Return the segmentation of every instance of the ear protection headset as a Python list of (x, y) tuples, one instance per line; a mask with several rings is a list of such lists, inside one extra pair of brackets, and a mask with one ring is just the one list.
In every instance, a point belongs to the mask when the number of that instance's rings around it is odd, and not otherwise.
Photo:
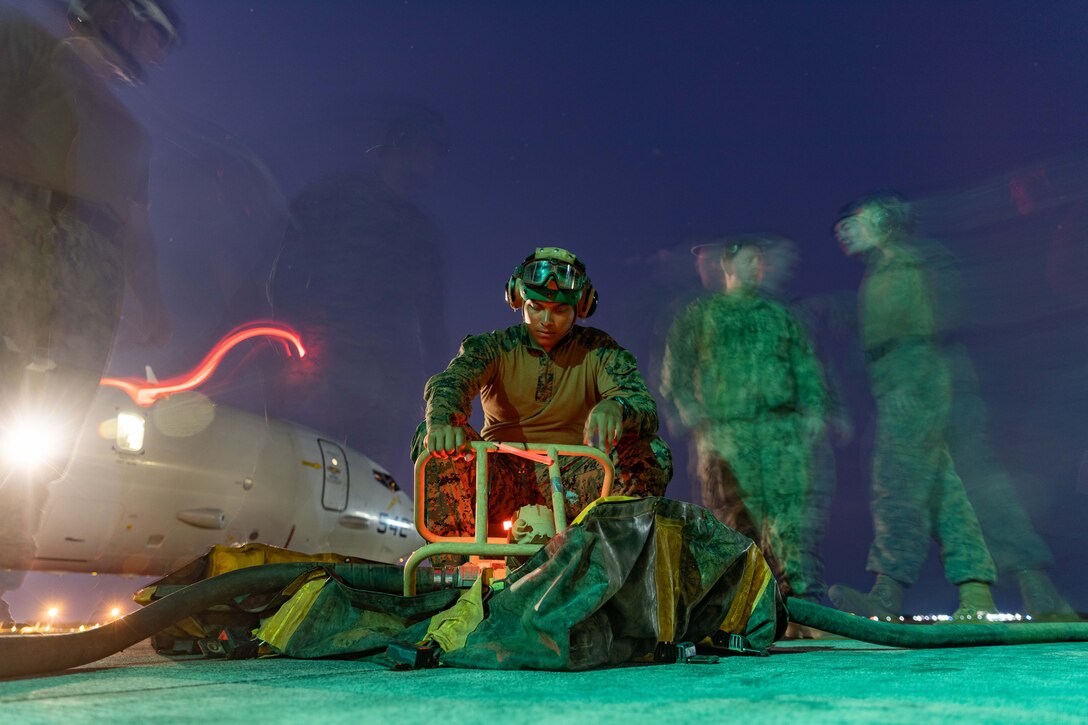
[(869, 211), (869, 217), (875, 225), (879, 234), (883, 237), (892, 238), (911, 233), (914, 225), (912, 211), (909, 202), (897, 194), (889, 193), (866, 197), (854, 205), (855, 213), (863, 209)]
[(910, 234), (914, 227), (913, 213), (909, 202), (902, 197), (893, 195), (880, 200), (879, 207), (882, 213), (880, 221), (882, 228), (891, 234), (898, 235)]
[(597, 306), (598, 300), (598, 295), (590, 279), (586, 273), (584, 263), (575, 255), (563, 249), (555, 247), (537, 248), (534, 253), (526, 257), (515, 269), (505, 284), (504, 293), (506, 302), (512, 309), (519, 310), (525, 302), (520, 287), (526, 266), (534, 261), (543, 260), (550, 260), (563, 262), (573, 265), (582, 273), (584, 280), (578, 301), (573, 305), (578, 318), (587, 318), (593, 314)]

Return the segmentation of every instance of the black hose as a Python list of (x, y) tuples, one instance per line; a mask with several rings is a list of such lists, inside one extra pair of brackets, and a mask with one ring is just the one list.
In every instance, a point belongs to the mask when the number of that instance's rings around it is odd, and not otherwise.
[[(241, 569), (192, 584), (112, 623), (79, 633), (47, 635), (20, 635), (0, 636), (0, 678), (18, 677), (59, 671), (96, 661), (133, 645), (191, 615), (249, 594), (281, 590), (302, 574), (320, 567), (335, 572), (339, 565), (296, 562), (263, 565)], [(936, 626), (919, 626), (875, 621), (791, 597), (786, 601), (791, 620), (823, 631), (880, 645), (913, 648), (953, 647), (1088, 641), (1088, 623), (947, 624)], [(345, 566), (368, 580), (369, 588), (399, 593), (400, 569), (376, 564), (373, 571), (359, 571), (361, 564)], [(421, 575), (420, 585), (435, 586)]]
[[(34, 635), (0, 635), (0, 678), (6, 678), (55, 672), (93, 662), (131, 646), (194, 614), (249, 594), (281, 590), (302, 574), (322, 567), (335, 573), (339, 567), (354, 574), (355, 585), (361, 577), (371, 590), (401, 594), (403, 570), (389, 565), (332, 564), (309, 562), (291, 562), (248, 567), (200, 581), (153, 602), (139, 610), (107, 625), (77, 633)], [(428, 588), (419, 585), (420, 592)]]
[(923, 648), (984, 646), (1088, 641), (1088, 622), (1056, 623), (1029, 622), (1007, 623), (992, 622), (968, 623), (944, 623), (933, 625), (918, 625), (876, 621), (796, 598), (788, 598), (786, 602), (791, 621), (830, 633), (862, 641), (894, 647)]

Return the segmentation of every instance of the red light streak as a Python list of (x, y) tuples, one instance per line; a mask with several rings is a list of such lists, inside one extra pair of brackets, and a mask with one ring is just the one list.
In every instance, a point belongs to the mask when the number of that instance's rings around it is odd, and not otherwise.
[(116, 387), (124, 391), (140, 406), (150, 406), (158, 399), (172, 394), (196, 388), (209, 378), (227, 353), (240, 342), (259, 337), (268, 337), (280, 339), (294, 345), (300, 357), (304, 357), (306, 352), (301, 340), (297, 333), (291, 328), (273, 323), (249, 323), (238, 328), (220, 340), (197, 366), (186, 374), (165, 380), (153, 382), (134, 378), (102, 378), (99, 385)]
[(499, 442), (492, 443), (498, 450), (550, 466), (553, 462), (553, 459), (545, 454), (527, 451)]

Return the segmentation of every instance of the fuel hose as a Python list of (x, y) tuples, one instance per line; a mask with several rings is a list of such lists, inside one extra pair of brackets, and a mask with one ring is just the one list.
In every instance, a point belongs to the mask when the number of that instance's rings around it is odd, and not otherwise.
[(904, 624), (873, 620), (793, 597), (785, 600), (791, 621), (837, 635), (884, 646), (904, 648), (939, 648), (1073, 642), (1088, 641), (1088, 622), (996, 622), (940, 623), (929, 625)]
[[(400, 595), (403, 590), (403, 570), (392, 565), (317, 564), (311, 561), (268, 564), (244, 568), (199, 581), (157, 600), (135, 612), (101, 627), (74, 633), (10, 635), (0, 636), (0, 679), (54, 672), (94, 662), (129, 647), (186, 618), (216, 605), (229, 603), (239, 597), (257, 593), (280, 591), (302, 574), (322, 568), (334, 573), (339, 567), (351, 567), (355, 581), (364, 580), (366, 589)], [(420, 570), (416, 591), (424, 592), (435, 588), (433, 577), (428, 570)]]

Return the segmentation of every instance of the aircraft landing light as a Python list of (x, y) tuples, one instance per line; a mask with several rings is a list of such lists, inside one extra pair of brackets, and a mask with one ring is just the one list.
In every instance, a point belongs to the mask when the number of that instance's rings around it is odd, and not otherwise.
[(142, 415), (126, 412), (120, 412), (117, 417), (117, 425), (116, 446), (122, 450), (130, 452), (137, 452), (143, 449), (145, 428), (145, 420)]
[(45, 462), (58, 454), (60, 447), (55, 423), (40, 416), (29, 415), (17, 417), (3, 432), (3, 453), (6, 458), (29, 468)]

